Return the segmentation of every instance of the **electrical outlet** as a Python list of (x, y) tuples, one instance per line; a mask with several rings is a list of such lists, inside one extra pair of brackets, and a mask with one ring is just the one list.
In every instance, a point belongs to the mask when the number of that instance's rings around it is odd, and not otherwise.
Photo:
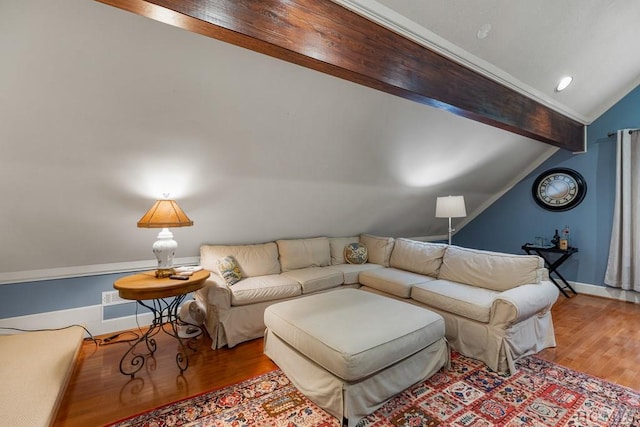
[(132, 302), (132, 301), (124, 299), (122, 299), (119, 295), (118, 291), (108, 291), (106, 292), (102, 292), (102, 305), (104, 306), (115, 305)]

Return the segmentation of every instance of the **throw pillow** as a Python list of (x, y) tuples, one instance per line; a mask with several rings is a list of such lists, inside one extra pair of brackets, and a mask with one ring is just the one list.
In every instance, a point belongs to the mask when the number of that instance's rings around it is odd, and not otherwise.
[(217, 263), (218, 270), (221, 276), (230, 287), (242, 279), (242, 274), (236, 260), (233, 256), (228, 256), (218, 260)]
[(385, 267), (390, 267), (390, 259), (394, 245), (394, 238), (376, 236), (365, 234), (360, 234), (360, 242), (366, 246), (368, 251), (368, 262), (381, 265)]
[(360, 243), (351, 243), (345, 246), (344, 257), (347, 262), (351, 264), (362, 264), (366, 262), (368, 258), (368, 252), (366, 246)]

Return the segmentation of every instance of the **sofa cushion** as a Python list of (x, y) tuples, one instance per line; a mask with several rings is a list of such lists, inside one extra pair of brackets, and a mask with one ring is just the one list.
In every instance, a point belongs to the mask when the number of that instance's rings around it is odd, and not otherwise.
[(217, 264), (219, 275), (223, 278), (227, 285), (231, 286), (233, 285), (242, 279), (242, 274), (236, 260), (233, 256), (228, 256), (218, 260)]
[(343, 264), (335, 265), (331, 266), (332, 269), (337, 270), (342, 272), (344, 278), (342, 283), (345, 285), (359, 284), (359, 274), (364, 271), (385, 268), (382, 266), (377, 264), (367, 263), (364, 264)]
[(337, 237), (329, 238), (330, 249), (331, 259), (331, 265), (338, 265), (347, 263), (344, 257), (345, 246), (351, 243), (359, 243), (359, 236), (354, 236), (352, 237)]
[(367, 261), (368, 257), (368, 253), (367, 249), (365, 245), (361, 243), (350, 243), (345, 247), (344, 254), (345, 260), (350, 264), (363, 264)]
[(361, 284), (390, 294), (403, 298), (409, 298), (411, 293), (411, 288), (417, 284), (435, 280), (434, 278), (393, 268), (383, 268), (381, 269), (375, 269), (361, 272), (359, 276), (359, 280)]
[(342, 272), (331, 267), (308, 267), (310, 268), (305, 268), (287, 271), (282, 273), (282, 275), (297, 282), (301, 285), (303, 294), (307, 294), (336, 287), (342, 285), (344, 278)]
[(366, 246), (368, 251), (368, 261), (372, 263), (382, 265), (389, 268), (390, 259), (394, 244), (394, 239), (389, 237), (382, 237), (365, 234), (361, 234), (360, 237), (360, 242)]
[(338, 377), (348, 381), (356, 381), (369, 376), (410, 356), (441, 339), (445, 333), (444, 319), (438, 314), (411, 304), (355, 289), (342, 289), (270, 305), (265, 311), (264, 320), (267, 328), (290, 346)]
[(436, 280), (416, 285), (411, 289), (411, 298), (417, 301), (440, 310), (475, 320), (484, 323), (488, 323), (490, 319), (492, 303), (499, 292), (479, 287), (443, 280)]
[(390, 260), (390, 266), (399, 269), (430, 276), (437, 277), (439, 272), (447, 245), (438, 243), (422, 242), (398, 237), (395, 241)]
[(300, 284), (296, 281), (280, 274), (275, 275), (255, 276), (241, 280), (229, 289), (231, 293), (231, 306), (245, 305), (268, 301), (278, 300), (301, 295), (302, 293)]
[(453, 246), (449, 246), (446, 250), (443, 259), (438, 278), (485, 288), (498, 291), (508, 290), (521, 285), (539, 283), (543, 277), (544, 271), (542, 258), (534, 255), (519, 255), (484, 251)]
[(205, 269), (217, 273), (217, 261), (221, 258), (228, 256), (233, 256), (237, 262), (243, 277), (248, 277), (261, 276), (280, 273), (280, 264), (278, 260), (278, 250), (277, 245), (273, 242), (262, 244), (240, 245), (202, 245), (200, 249), (200, 260), (201, 264)]
[(330, 265), (331, 259), (329, 240), (327, 237), (317, 237), (317, 238), (282, 240), (277, 240), (278, 249), (280, 256), (280, 262), (283, 273), (291, 270), (312, 267), (320, 267)]

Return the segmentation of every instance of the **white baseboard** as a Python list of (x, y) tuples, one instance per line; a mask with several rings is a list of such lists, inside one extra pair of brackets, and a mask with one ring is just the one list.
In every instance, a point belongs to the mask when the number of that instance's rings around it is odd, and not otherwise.
[[(76, 324), (85, 326), (93, 336), (113, 333), (136, 328), (140, 326), (148, 326), (153, 318), (152, 314), (147, 312), (135, 315), (112, 319), (103, 320), (103, 306), (98, 305), (84, 307), (9, 318), (0, 319), (0, 334), (12, 333), (12, 330), (5, 330), (1, 328), (15, 328), (27, 330), (47, 329), (60, 328)], [(590, 295), (640, 304), (640, 293), (595, 285), (576, 282), (570, 282), (571, 286), (580, 294)]]
[(13, 333), (11, 330), (1, 328), (15, 328), (25, 330), (51, 329), (60, 328), (72, 325), (82, 325), (94, 336), (112, 333), (135, 328), (139, 326), (148, 326), (151, 322), (153, 318), (152, 314), (147, 312), (135, 315), (112, 319), (103, 320), (103, 307), (99, 305), (84, 307), (50, 312), (0, 319), (0, 334)]
[(570, 282), (571, 286), (580, 294), (584, 294), (606, 298), (639, 304), (640, 302), (640, 292), (628, 291), (620, 289), (576, 282)]

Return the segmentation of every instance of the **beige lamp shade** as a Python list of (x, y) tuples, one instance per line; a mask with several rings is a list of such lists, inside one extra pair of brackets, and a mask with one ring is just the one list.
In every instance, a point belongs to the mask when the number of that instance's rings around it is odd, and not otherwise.
[(187, 216), (179, 206), (175, 200), (157, 200), (154, 205), (150, 208), (138, 222), (137, 226), (141, 228), (169, 228), (189, 226), (193, 226), (193, 221), (188, 218)]
[(451, 218), (466, 217), (466, 211), (464, 199), (464, 196), (445, 196), (443, 197), (437, 197), (436, 206), (436, 212), (435, 216), (439, 218)]
[(168, 277), (174, 274), (173, 263), (176, 250), (178, 246), (169, 228), (177, 227), (192, 226), (194, 222), (189, 219), (179, 206), (175, 200), (162, 199), (164, 200), (157, 200), (154, 204), (137, 223), (137, 226), (143, 228), (162, 228), (162, 231), (158, 234), (157, 239), (153, 246), (153, 251), (158, 261), (158, 268), (156, 271), (156, 277), (161, 278)]

